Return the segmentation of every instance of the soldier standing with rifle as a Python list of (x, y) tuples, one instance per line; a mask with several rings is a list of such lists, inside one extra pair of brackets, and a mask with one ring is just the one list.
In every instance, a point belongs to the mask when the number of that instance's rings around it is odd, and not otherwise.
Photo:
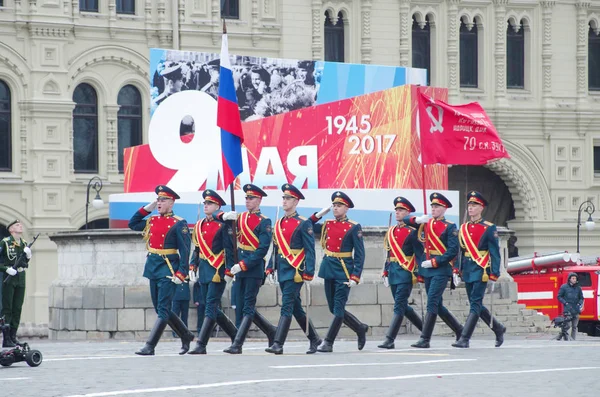
[(418, 266), (423, 261), (423, 246), (418, 239), (417, 229), (404, 223), (403, 219), (416, 209), (405, 197), (395, 197), (394, 202), (396, 219), (398, 224), (390, 228), (386, 234), (384, 241), (384, 247), (388, 253), (382, 278), (386, 287), (391, 286), (391, 290), (394, 301), (394, 314), (385, 341), (377, 347), (391, 350), (395, 347), (394, 343), (404, 316), (422, 331), (422, 320), (417, 314), (412, 307), (408, 306), (408, 302), (413, 286), (417, 281), (416, 274)]
[(308, 318), (302, 306), (300, 291), (305, 281), (309, 282), (313, 279), (315, 270), (315, 254), (313, 225), (305, 218), (297, 214), (296, 208), (300, 200), (305, 198), (298, 188), (290, 184), (286, 184), (281, 187), (283, 194), (283, 202), (282, 207), (285, 212), (284, 218), (277, 220), (274, 230), (274, 246), (273, 255), (275, 260), (269, 262), (266, 272), (270, 285), (275, 283), (274, 275), (276, 271), (282, 295), (280, 320), (276, 331), (274, 343), (264, 351), (278, 355), (283, 354), (283, 346), (287, 337), (293, 315), (302, 329), (307, 334), (310, 344), (307, 354), (315, 354), (321, 341), (316, 329)]
[(193, 255), (191, 272), (192, 282), (196, 282), (196, 272), (198, 272), (197, 280), (200, 284), (200, 298), (205, 304), (205, 316), (196, 346), (189, 354), (207, 354), (206, 347), (216, 324), (220, 326), (233, 342), (237, 332), (237, 328), (219, 307), (221, 299), (226, 287), (226, 276), (233, 277), (230, 272), (233, 262), (233, 232), (229, 226), (214, 216), (221, 207), (227, 203), (213, 190), (205, 190), (203, 193), (205, 218), (197, 222), (194, 228), (192, 240), (196, 247)]
[(325, 254), (319, 270), (319, 277), (324, 279), (325, 292), (330, 311), (334, 317), (324, 341), (318, 348), (318, 352), (332, 352), (335, 339), (343, 322), (357, 334), (358, 344), (358, 349), (362, 350), (366, 342), (366, 334), (368, 330), (368, 325), (363, 323), (356, 317), (345, 309), (351, 288), (359, 284), (365, 258), (365, 252), (361, 226), (356, 222), (349, 220), (346, 214), (354, 205), (349, 196), (337, 190), (331, 197), (335, 220), (328, 220), (321, 224), (317, 223), (328, 210), (328, 207), (311, 216), (311, 221), (315, 224), (315, 228), (321, 232), (321, 242)]
[(269, 346), (274, 343), (275, 327), (256, 310), (255, 306), (259, 290), (264, 281), (265, 273), (265, 262), (264, 258), (268, 251), (272, 238), (271, 220), (260, 212), (260, 205), (263, 197), (268, 195), (257, 186), (252, 184), (247, 184), (242, 188), (246, 194), (246, 205), (247, 211), (238, 215), (234, 212), (221, 213), (217, 216), (223, 219), (237, 221), (238, 239), (237, 243), (238, 253), (238, 263), (232, 266), (231, 272), (235, 277), (238, 290), (238, 298), (236, 304), (236, 319), (240, 313), (241, 320), (233, 345), (223, 351), (232, 354), (242, 354), (242, 347), (252, 322), (263, 332), (267, 335)]
[(487, 308), (482, 305), (488, 281), (496, 282), (500, 274), (500, 255), (497, 228), (493, 223), (486, 221), (482, 218), (482, 213), (488, 203), (481, 193), (472, 190), (468, 195), (467, 208), (470, 221), (461, 225), (459, 236), (462, 256), (462, 276), (466, 285), (466, 289), (470, 304), (470, 311), (465, 323), (460, 339), (451, 346), (459, 348), (468, 348), (471, 336), (480, 317), (492, 329), (496, 336), (495, 347), (499, 347), (503, 344), (506, 328), (494, 318)]
[(15, 220), (6, 227), (11, 236), (5, 238), (0, 241), (0, 274), (2, 274), (2, 314), (5, 320), (6, 326), (2, 329), (3, 333), (3, 342), (2, 347), (13, 347), (17, 344), (21, 343), (16, 336), (20, 321), (25, 296), (26, 280), (26, 269), (31, 258), (32, 254), (30, 247), (22, 237), (23, 229), (23, 225), (19, 220)]
[(430, 341), (438, 314), (455, 334), (457, 341), (462, 333), (463, 327), (447, 308), (443, 306), (443, 293), (453, 273), (453, 261), (458, 253), (458, 231), (455, 224), (445, 219), (444, 215), (447, 209), (452, 207), (451, 202), (440, 193), (435, 192), (430, 195), (432, 218), (428, 215), (417, 217), (404, 217), (404, 222), (409, 225), (415, 227), (419, 226), (419, 237), (424, 243), (426, 258), (419, 267), (419, 280), (425, 283), (427, 295), (427, 311), (420, 339), (411, 347), (422, 348), (430, 348)]
[[(148, 252), (143, 275), (150, 280), (150, 292), (152, 301), (158, 317), (143, 348), (135, 353), (139, 355), (154, 355), (156, 346), (168, 324), (182, 340), (182, 347), (179, 354), (184, 354), (189, 350), (190, 342), (195, 338), (182, 321), (172, 310), (172, 301), (177, 285), (184, 283), (187, 277), (189, 265), (190, 235), (188, 225), (186, 220), (173, 214), (172, 210), (175, 200), (180, 198), (173, 190), (164, 185), (158, 185), (155, 190), (158, 199), (137, 210), (129, 222), (129, 228), (138, 231), (142, 231)], [(147, 217), (157, 207), (159, 215)]]

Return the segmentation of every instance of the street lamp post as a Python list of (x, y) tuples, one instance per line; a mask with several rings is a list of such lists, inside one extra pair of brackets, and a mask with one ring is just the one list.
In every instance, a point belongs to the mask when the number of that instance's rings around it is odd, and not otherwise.
[(595, 225), (591, 215), (595, 212), (595, 207), (593, 203), (589, 200), (582, 203), (581, 204), (578, 210), (577, 231), (577, 253), (581, 252), (580, 251), (580, 238), (581, 216), (582, 212), (586, 212), (588, 214), (588, 218), (585, 224), (587, 230), (590, 231), (594, 229)]
[(97, 176), (93, 176), (89, 181), (87, 187), (86, 201), (85, 222), (85, 229), (88, 230), (88, 216), (90, 201), (89, 199), (90, 195), (90, 189), (93, 188), (96, 192), (96, 196), (92, 202), (92, 205), (95, 209), (99, 209), (103, 207), (104, 203), (102, 199), (99, 194), (102, 189), (103, 185), (102, 184), (102, 180)]

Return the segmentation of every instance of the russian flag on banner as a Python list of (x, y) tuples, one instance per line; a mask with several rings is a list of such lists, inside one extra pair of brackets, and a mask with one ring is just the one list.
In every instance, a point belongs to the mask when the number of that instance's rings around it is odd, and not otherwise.
[(223, 167), (223, 180), (224, 188), (233, 183), (236, 177), (243, 171), (241, 147), (244, 140), (239, 110), (233, 76), (228, 49), (228, 41), (225, 26), (222, 38), (222, 44), (220, 58), (220, 77), (218, 97), (217, 118), (217, 125), (221, 130), (222, 163)]

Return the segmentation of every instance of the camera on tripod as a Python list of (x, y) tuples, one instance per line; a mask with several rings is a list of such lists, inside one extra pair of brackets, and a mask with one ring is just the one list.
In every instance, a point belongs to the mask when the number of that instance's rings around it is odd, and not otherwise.
[(560, 328), (560, 334), (558, 335), (557, 340), (560, 340), (564, 338), (565, 341), (568, 341), (570, 339), (568, 334), (569, 328), (570, 330), (571, 322), (573, 317), (569, 312), (565, 312), (562, 316), (558, 316), (552, 321), (554, 328)]

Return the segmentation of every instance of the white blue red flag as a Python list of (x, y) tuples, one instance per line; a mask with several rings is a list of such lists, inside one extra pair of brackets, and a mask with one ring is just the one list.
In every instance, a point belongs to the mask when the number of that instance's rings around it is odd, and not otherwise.
[(222, 38), (222, 44), (220, 58), (220, 77), (218, 97), (217, 120), (217, 125), (221, 130), (222, 166), (223, 164), (223, 180), (224, 188), (233, 183), (235, 179), (243, 170), (241, 150), (241, 146), (244, 140), (240, 116), (235, 87), (228, 49), (228, 42), (227, 35), (224, 31)]

